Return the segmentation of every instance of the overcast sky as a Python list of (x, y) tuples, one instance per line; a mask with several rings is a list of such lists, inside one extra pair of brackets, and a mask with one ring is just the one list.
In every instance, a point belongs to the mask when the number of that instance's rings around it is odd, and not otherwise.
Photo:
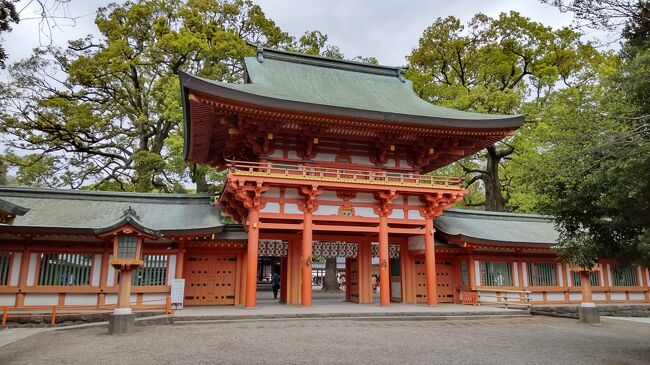
[[(571, 15), (559, 13), (555, 8), (542, 4), (537, 0), (404, 0), (400, 1), (378, 0), (254, 0), (282, 29), (297, 37), (309, 30), (319, 30), (329, 36), (329, 43), (338, 46), (348, 59), (358, 55), (376, 57), (380, 63), (388, 65), (402, 65), (406, 63), (405, 58), (416, 45), (422, 33), (437, 17), (455, 16), (465, 22), (478, 12), (493, 16), (513, 10), (549, 26), (558, 27), (571, 25)], [(59, 27), (52, 29), (53, 42), (63, 46), (66, 40), (79, 38), (90, 33), (95, 33), (94, 16), (97, 7), (112, 2), (101, 0), (71, 0), (66, 4), (60, 4), (56, 14), (79, 18), (74, 23), (66, 20), (59, 21)], [(47, 33), (39, 32), (39, 21), (27, 19), (38, 16), (39, 11), (32, 5), (21, 12), (22, 21), (5, 38), (4, 43), (10, 55), (9, 63), (30, 55), (32, 47), (48, 43)], [(23, 0), (18, 3), (18, 9), (22, 9), (27, 2)]]

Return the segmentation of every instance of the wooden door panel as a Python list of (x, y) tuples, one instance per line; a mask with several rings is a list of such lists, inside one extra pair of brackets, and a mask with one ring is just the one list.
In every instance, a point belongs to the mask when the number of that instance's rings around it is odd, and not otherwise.
[(452, 269), (452, 264), (450, 260), (436, 260), (436, 271), (437, 291), (438, 303), (453, 303), (454, 299), (453, 294)]
[(349, 259), (350, 265), (350, 278), (345, 279), (350, 281), (345, 284), (350, 286), (350, 301), (357, 303), (359, 303), (359, 275), (358, 271), (359, 267), (358, 263), (358, 259), (354, 258)]
[(235, 305), (236, 268), (237, 260), (236, 256), (220, 254), (198, 254), (196, 255), (188, 255), (185, 272), (186, 283), (185, 300), (186, 305)]

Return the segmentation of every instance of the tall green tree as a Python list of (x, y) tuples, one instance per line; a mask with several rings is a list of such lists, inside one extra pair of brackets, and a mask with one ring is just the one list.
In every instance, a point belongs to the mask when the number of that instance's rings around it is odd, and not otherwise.
[[(630, 16), (624, 22), (623, 36), (625, 41), (619, 57), (601, 69), (598, 83), (577, 89), (555, 92), (553, 107), (543, 111), (545, 123), (544, 133), (536, 135), (542, 145), (536, 158), (529, 158), (530, 178), (540, 197), (538, 207), (542, 212), (554, 216), (561, 234), (559, 248), (562, 259), (586, 267), (591, 267), (602, 257), (617, 259), (625, 263), (650, 264), (650, 66), (650, 55), (648, 43), (641, 34), (648, 34), (648, 21), (645, 17)], [(585, 9), (590, 14), (578, 14), (578, 16), (600, 19), (602, 26), (621, 21), (618, 14), (615, 19), (609, 19), (611, 10), (604, 11), (600, 8)], [(647, 1), (638, 1), (633, 14), (647, 12)]]
[[(523, 114), (534, 110), (528, 106), (543, 102), (548, 94), (557, 88), (570, 87), (591, 77), (592, 64), (599, 61), (599, 53), (588, 44), (581, 42), (579, 34), (568, 29), (553, 29), (531, 20), (516, 12), (503, 13), (495, 19), (479, 13), (464, 26), (456, 17), (439, 18), (427, 29), (419, 41), (419, 45), (408, 58), (410, 65), (407, 75), (413, 82), (415, 90), (422, 98), (436, 104), (457, 109), (485, 113), (508, 114)], [(479, 200), (465, 200), (466, 206), (482, 206), (487, 210), (500, 211), (517, 209), (517, 204), (508, 205), (514, 194), (520, 193), (512, 183), (512, 160), (519, 149), (532, 147), (527, 135), (535, 127), (536, 117), (530, 114), (526, 116), (527, 123), (514, 138), (509, 138), (447, 169), (466, 174), (467, 185), (473, 192), (467, 197)]]
[(101, 35), (96, 39), (90, 36), (70, 42), (67, 48), (51, 47), (39, 49), (29, 58), (10, 67), (12, 114), (6, 117), (1, 131), (10, 137), (12, 147), (57, 157), (51, 167), (55, 173), (48, 184), (76, 187), (92, 182), (96, 188), (111, 187), (123, 190), (150, 191), (183, 191), (183, 181), (189, 176), (197, 183), (198, 190), (206, 191), (209, 172), (205, 167), (186, 167), (179, 152), (182, 147), (180, 94), (177, 73), (182, 70), (213, 79), (231, 82), (241, 81), (243, 69), (241, 59), (253, 52), (247, 41), (277, 47), (289, 46), (295, 40), (266, 17), (260, 7), (247, 0), (212, 1), (208, 0), (146, 0), (112, 5), (99, 9), (95, 22)]
[[(12, 31), (11, 24), (19, 22), (19, 15), (15, 7), (15, 2), (10, 0), (0, 0), (0, 41), (2, 41), (2, 34), (8, 32)], [(5, 62), (8, 56), (2, 44), (0, 44), (0, 68), (5, 68)]]

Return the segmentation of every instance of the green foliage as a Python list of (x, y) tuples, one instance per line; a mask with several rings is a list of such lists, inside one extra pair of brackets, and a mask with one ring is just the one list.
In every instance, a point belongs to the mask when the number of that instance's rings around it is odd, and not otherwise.
[(593, 47), (580, 41), (579, 34), (568, 29), (552, 29), (514, 12), (500, 14), (498, 18), (491, 18), (483, 14), (478, 14), (464, 26), (456, 17), (439, 18), (424, 33), (419, 42), (419, 46), (408, 58), (411, 66), (407, 74), (419, 96), (435, 104), (457, 109), (485, 113), (510, 114), (526, 113), (527, 125), (521, 128), (517, 135), (460, 162), (458, 171), (465, 173), (471, 193), (464, 201), (465, 206), (483, 206), (488, 210), (507, 210), (528, 211), (532, 209), (534, 197), (529, 189), (512, 183), (517, 172), (527, 168), (512, 161), (517, 155), (535, 146), (528, 136), (535, 128), (535, 105), (542, 105), (550, 93), (559, 88), (572, 87), (576, 84), (586, 82), (593, 74), (592, 68), (603, 59)]
[[(19, 22), (19, 15), (15, 7), (14, 1), (10, 0), (0, 0), (0, 37), (2, 37), (2, 33), (12, 31), (11, 24)], [(0, 69), (5, 69), (5, 61), (8, 56), (4, 48), (0, 44)]]
[[(67, 48), (52, 47), (36, 50), (33, 56), (9, 68), (12, 80), (7, 96), (15, 102), (0, 128), (9, 138), (11, 147), (59, 156), (53, 160), (53, 175), (34, 183), (58, 186), (80, 187), (90, 182), (97, 188), (119, 187), (124, 190), (149, 191), (183, 191), (183, 181), (192, 172), (182, 162), (178, 141), (182, 141), (180, 92), (177, 73), (182, 70), (220, 81), (241, 82), (243, 70), (241, 59), (254, 51), (246, 42), (252, 42), (274, 47), (285, 47), (294, 43), (293, 38), (280, 30), (251, 0), (235, 0), (219, 1), (203, 0), (173, 1), (150, 0), (110, 5), (97, 11), (96, 24), (101, 34), (98, 40), (88, 37), (72, 41)], [(203, 179), (214, 176), (205, 169), (193, 177)], [(205, 191), (209, 185), (203, 180), (196, 183)]]

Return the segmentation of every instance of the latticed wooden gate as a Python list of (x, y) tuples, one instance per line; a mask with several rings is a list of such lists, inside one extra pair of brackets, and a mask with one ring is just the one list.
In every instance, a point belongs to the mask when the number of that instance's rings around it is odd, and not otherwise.
[(437, 293), (439, 303), (453, 303), (454, 301), (453, 291), (452, 270), (452, 264), (450, 260), (436, 260), (436, 271)]
[[(453, 267), (450, 260), (436, 260), (437, 301), (440, 303), (454, 303), (453, 290), (454, 290), (452, 277)], [(414, 261), (415, 265), (416, 301), (418, 303), (422, 303), (427, 301), (426, 284), (426, 275), (425, 262), (424, 258), (416, 258)]]
[(424, 258), (414, 258), (415, 279), (416, 291), (416, 303), (420, 303), (427, 302), (426, 283), (426, 273), (425, 262)]
[(185, 291), (185, 305), (235, 305), (235, 294), (237, 259), (235, 255), (212, 254), (197, 254), (188, 256), (185, 268), (185, 276), (186, 280)]
[(350, 301), (352, 302), (359, 303), (359, 263), (357, 258), (350, 258), (348, 262), (349, 262), (350, 266), (350, 277), (346, 278), (347, 282), (346, 285), (350, 285)]

